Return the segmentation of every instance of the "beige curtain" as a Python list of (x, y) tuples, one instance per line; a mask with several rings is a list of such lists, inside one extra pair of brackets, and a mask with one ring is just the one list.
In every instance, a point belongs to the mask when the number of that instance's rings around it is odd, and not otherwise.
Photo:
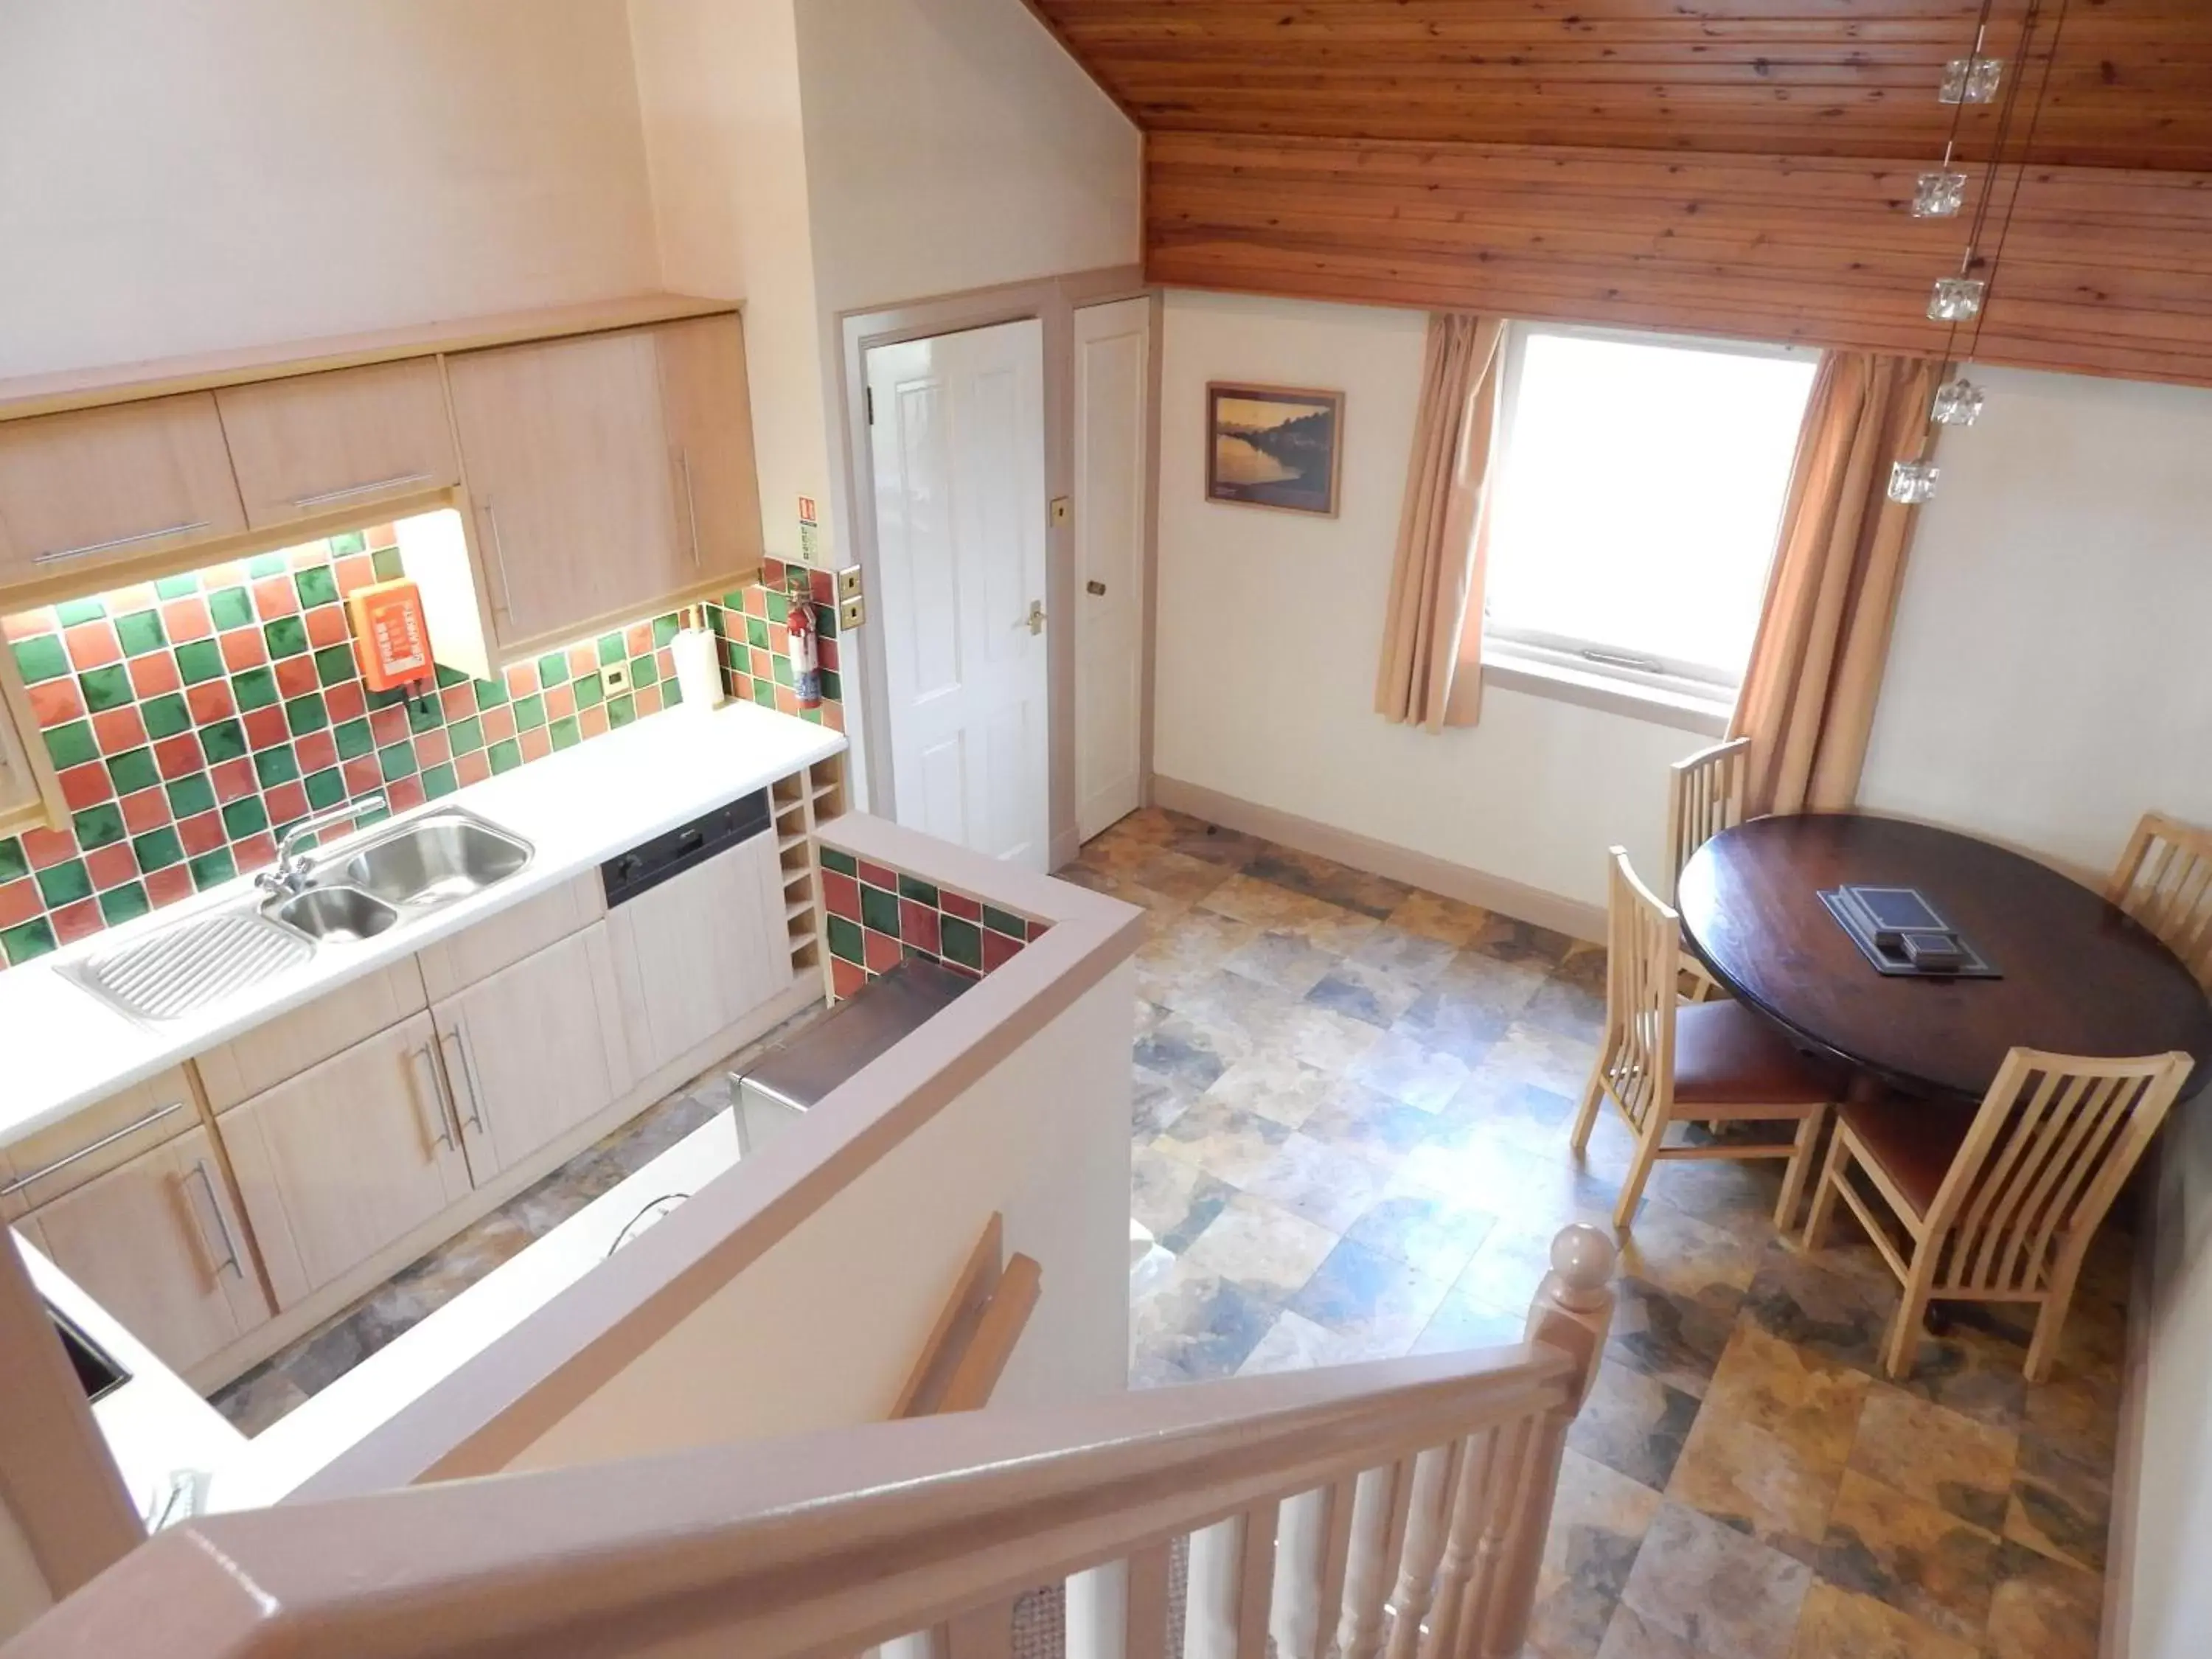
[(1851, 805), (1857, 790), (1916, 510), (1887, 499), (1892, 463), (1911, 452), (1936, 385), (1938, 365), (1923, 360), (1833, 350), (1823, 357), (1808, 403), (1760, 621), (1729, 735), (1751, 737), (1747, 812), (1838, 810)]
[(1476, 724), (1480, 710), (1486, 483), (1498, 415), (1504, 320), (1462, 313), (1436, 313), (1429, 319), (1424, 378), (1392, 575), (1375, 707), (1393, 722), (1420, 725), (1429, 730)]

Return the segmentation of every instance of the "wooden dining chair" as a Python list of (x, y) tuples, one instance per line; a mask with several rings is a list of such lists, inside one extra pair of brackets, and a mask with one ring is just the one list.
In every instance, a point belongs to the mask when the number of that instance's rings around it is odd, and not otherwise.
[(2212, 832), (2154, 811), (2144, 813), (2124, 849), (2107, 890), (2108, 899), (2159, 937), (2205, 988), (2212, 991)]
[[(1750, 738), (1740, 738), (1707, 747), (1671, 765), (1668, 810), (1668, 901), (1679, 903), (1678, 881), (1692, 853), (1715, 835), (1741, 822)], [(1684, 969), (1692, 976), (1694, 998), (1701, 1002), (1717, 994), (1720, 988), (1694, 956), (1684, 957)]]
[[(1601, 1097), (1612, 1099), (1637, 1139), (1637, 1151), (1614, 1214), (1617, 1227), (1629, 1228), (1653, 1165), (1661, 1159), (1787, 1158), (1789, 1164), (1776, 1214), (1777, 1227), (1786, 1231), (1805, 1187), (1826, 1109), (1838, 1096), (1832, 1081), (1799, 1054), (1778, 1027), (1735, 1001), (1681, 1004), (1677, 988), (1681, 955), (1679, 917), (1636, 878), (1623, 848), (1610, 848), (1607, 1014), (1599, 1053), (1574, 1126), (1571, 1145), (1578, 1155), (1586, 1149)], [(1667, 1129), (1674, 1121), (1710, 1122), (1796, 1121), (1796, 1131), (1790, 1140), (1666, 1145)]]
[[(2083, 1259), (2096, 1228), (2177, 1096), (2193, 1061), (2183, 1052), (2124, 1060), (2080, 1057), (2013, 1048), (1978, 1110), (1899, 1097), (1844, 1103), (1806, 1229), (1806, 1249), (1819, 1249), (1838, 1196), (1853, 1211), (1905, 1290), (1885, 1350), (1889, 1376), (1901, 1379), (1910, 1369), (1921, 1321), (1930, 1299), (2026, 1303), (2040, 1306), (2024, 1370), (2031, 1382), (2046, 1377)], [(1903, 1227), (1908, 1250), (1902, 1253), (1848, 1175), (1856, 1164)]]

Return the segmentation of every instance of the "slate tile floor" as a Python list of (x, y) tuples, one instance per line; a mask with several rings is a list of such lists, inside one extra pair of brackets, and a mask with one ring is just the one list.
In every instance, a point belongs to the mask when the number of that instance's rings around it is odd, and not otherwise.
[[(1175, 1259), (1132, 1309), (1136, 1386), (1516, 1340), (1555, 1230), (1576, 1218), (1606, 1227), (1629, 1145), (1617, 1120), (1603, 1119), (1585, 1163), (1565, 1143), (1602, 1012), (1602, 951), (1559, 935), (1172, 814), (1142, 811), (1093, 841), (1062, 876), (1146, 906), (1153, 925), (1138, 962), (1133, 1208)], [(1771, 1224), (1779, 1165), (1662, 1164), (1622, 1256), (1620, 1308), (1604, 1365), (1567, 1451), (1528, 1650), (1540, 1659), (2087, 1659), (2096, 1654), (2128, 1273), (2125, 1240), (2103, 1241), (2051, 1382), (2030, 1388), (2020, 1374), (2026, 1334), (1967, 1309), (1950, 1336), (1923, 1339), (1913, 1376), (1896, 1386), (1879, 1376), (1878, 1349), (1897, 1291), (1864, 1241), (1808, 1257), (1778, 1240)]]

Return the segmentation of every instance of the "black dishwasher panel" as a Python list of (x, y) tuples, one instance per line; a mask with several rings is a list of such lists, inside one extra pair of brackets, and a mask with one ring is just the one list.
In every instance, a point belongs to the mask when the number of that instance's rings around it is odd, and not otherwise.
[(769, 829), (771, 818), (769, 793), (765, 789), (741, 797), (602, 863), (601, 871), (605, 902), (611, 909), (699, 864)]

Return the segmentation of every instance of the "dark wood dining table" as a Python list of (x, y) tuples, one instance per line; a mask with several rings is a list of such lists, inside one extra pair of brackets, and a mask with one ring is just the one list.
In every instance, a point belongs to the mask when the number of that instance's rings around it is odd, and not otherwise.
[[(1676, 884), (1686, 943), (1725, 989), (1790, 1031), (1809, 1051), (1831, 1055), (1890, 1087), (1933, 1097), (1978, 1102), (2012, 1046), (2106, 1057), (2186, 1050), (2197, 1062), (2184, 1092), (2195, 1093), (2212, 1075), (2212, 1001), (2163, 943), (2094, 890), (2030, 858), (1971, 836), (1917, 823), (1865, 814), (1808, 813), (1754, 818), (1713, 836), (1691, 856)], [(1876, 970), (1818, 896), (1846, 884), (1914, 887), (2001, 975), (1996, 978), (1890, 977)]]

